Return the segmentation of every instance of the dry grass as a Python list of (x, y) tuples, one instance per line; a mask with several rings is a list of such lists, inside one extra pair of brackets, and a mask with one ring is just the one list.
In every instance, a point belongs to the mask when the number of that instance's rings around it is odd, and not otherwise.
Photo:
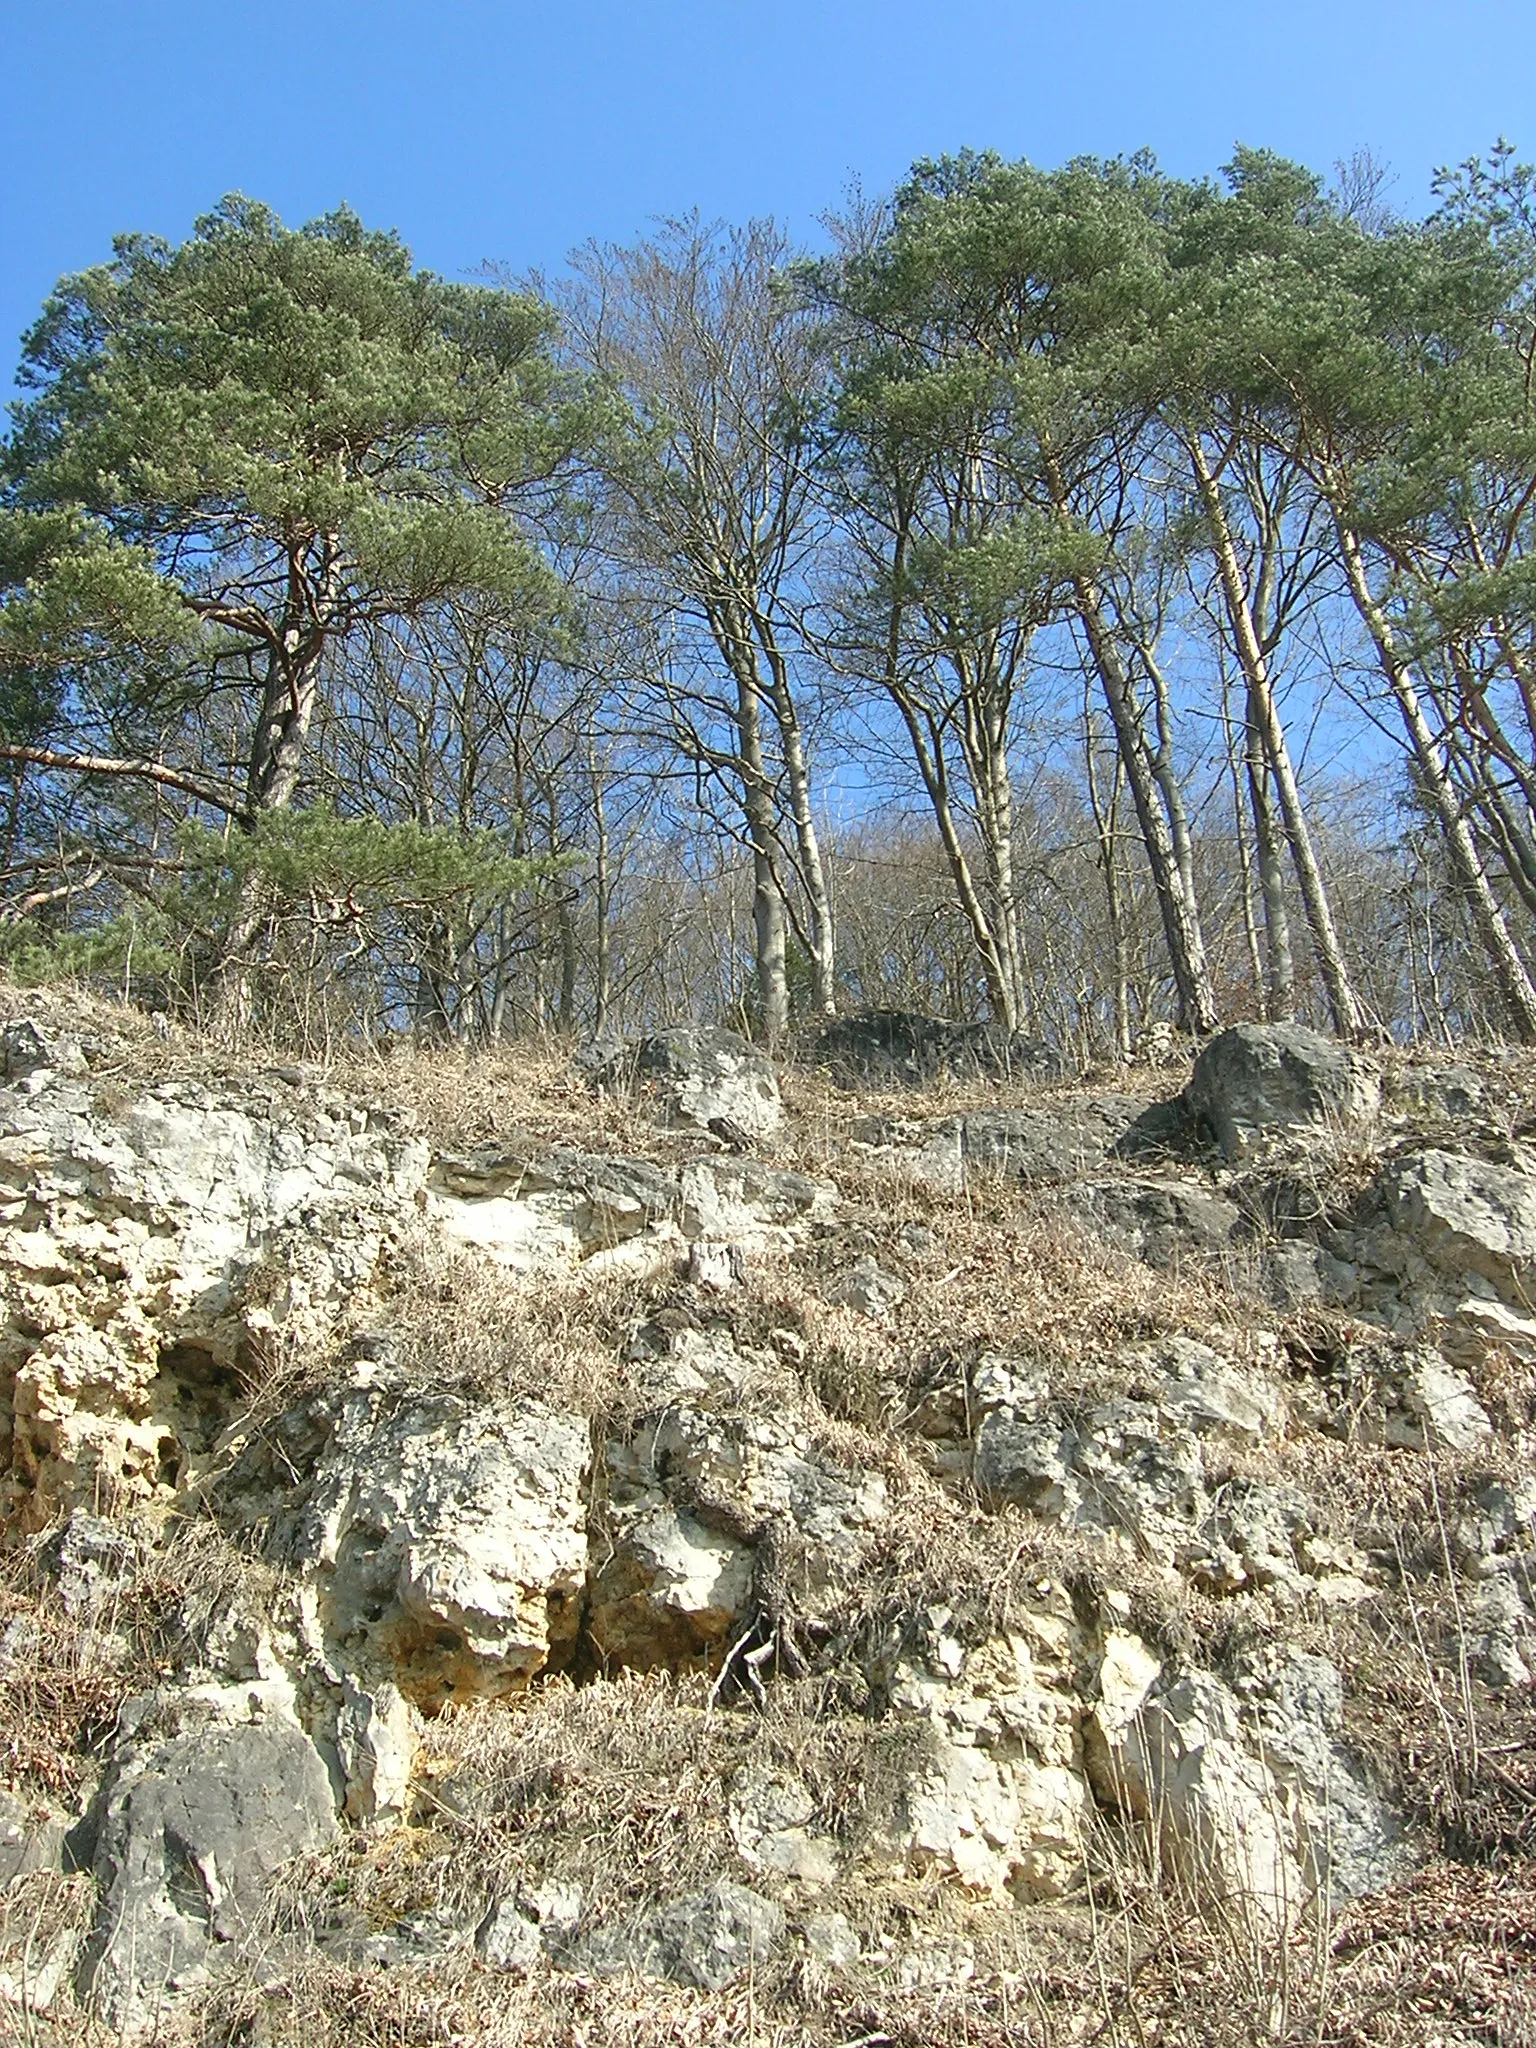
[[(797, 1419), (830, 1457), (885, 1472), (890, 1516), (839, 1596), (813, 1677), (776, 1682), (761, 1715), (712, 1708), (707, 1678), (631, 1677), (576, 1687), (559, 1679), (515, 1701), (445, 1714), (429, 1728), (412, 1826), (346, 1839), (292, 1872), (260, 1970), (253, 1961), (163, 2030), (166, 2048), (564, 2048), (722, 2043), (823, 2048), (1249, 2048), (1536, 2048), (1535, 1713), (1528, 1696), (1492, 1693), (1472, 1665), (1465, 1562), (1456, 1555), (1453, 1509), (1493, 1469), (1299, 1434), (1232, 1458), (1232, 1475), (1304, 1479), (1315, 1534), (1367, 1559), (1375, 1593), (1356, 1609), (1207, 1598), (1157, 1566), (973, 1499), (962, 1477), (940, 1486), (902, 1426), (917, 1403), (994, 1352), (1036, 1372), (1065, 1414), (1135, 1387), (1125, 1348), (1183, 1331), (1255, 1360), (1274, 1318), (1257, 1308), (1240, 1270), (1152, 1271), (1069, 1222), (1046, 1195), (987, 1178), (944, 1196), (849, 1142), (857, 1116), (931, 1117), (1068, 1099), (1075, 1090), (941, 1081), (920, 1095), (848, 1096), (813, 1069), (790, 1068), (787, 1133), (764, 1157), (839, 1182), (841, 1205), (792, 1258), (755, 1257), (742, 1287), (705, 1297), (673, 1272), (642, 1280), (581, 1272), (528, 1284), (418, 1232), (396, 1244), (356, 1327), (325, 1352), (275, 1357), (254, 1394), (257, 1422), (334, 1370), (347, 1341), (382, 1320), (403, 1371), (579, 1411), (600, 1430), (631, 1428), (648, 1398), (634, 1343), (643, 1326), (713, 1331), (745, 1358), (744, 1406)], [(968, 1641), (1007, 1628), (1044, 1579), (1068, 1586), (1086, 1616), (1110, 1577), (1132, 1597), (1131, 1624), (1161, 1653), (1227, 1668), (1264, 1637), (1327, 1654), (1346, 1671), (1350, 1738), (1412, 1821), (1426, 1862), (1411, 1881), (1281, 1946), (1215, 1924), (1108, 1818), (1094, 1841), (1089, 1890), (1063, 1905), (1019, 1910), (859, 1861), (889, 1813), (921, 1726), (881, 1712), (864, 1675), (872, 1646), (913, 1613), (943, 1605)], [(791, 1939), (782, 1956), (721, 1994), (559, 1972), (496, 1975), (467, 1949), (383, 1970), (285, 1940), (299, 1930), (381, 1934), (418, 1915), (468, 1929), (494, 1895), (548, 1878), (581, 1885), (589, 1920), (608, 1920), (726, 1874), (751, 1883), (731, 1829), (731, 1784), (747, 1761), (791, 1770), (807, 1784), (848, 1872), (827, 1897), (790, 1896)], [(197, 1523), (174, 1532), (95, 1623), (66, 1615), (34, 1549), (3, 1560), (0, 1623), (26, 1650), (0, 1673), (0, 1776), (67, 1801), (85, 1785), (125, 1694), (154, 1684), (254, 1567)], [(507, 1139), (676, 1162), (713, 1147), (695, 1134), (659, 1131), (645, 1097), (593, 1097), (554, 1046), (489, 1053), (418, 1049), (335, 1062), (324, 1078), (410, 1115), (442, 1149)], [(71, 996), (0, 990), (0, 1019), (27, 1014), (92, 1038), (95, 1085), (129, 1090), (166, 1072), (167, 1041), (133, 1010)], [(1536, 1061), (1486, 1058), (1478, 1143), (1519, 1149), (1536, 1118)], [(89, 1887), (53, 1876), (12, 1891), (0, 1920), (0, 1960), (89, 1910)], [(866, 1254), (908, 1286), (885, 1319), (828, 1303), (827, 1282)], [(794, 1931), (818, 1903), (848, 1915), (864, 1953), (840, 1972), (818, 1964)], [(1495, 1358), (1483, 1386), (1507, 1429), (1530, 1426), (1530, 1371)], [(1354, 1339), (1341, 1320), (1308, 1312), (1289, 1326), (1296, 1365)], [(1319, 1203), (1350, 1200), (1372, 1161), (1346, 1149), (1312, 1176)], [(232, 1081), (250, 1065), (175, 1034), (175, 1071)], [(1177, 1091), (1183, 1071), (1106, 1074), (1097, 1085), (1150, 1102)], [(32, 2020), (24, 2048), (88, 2038), (84, 2019)], [(923, 1984), (902, 1973), (925, 1948), (964, 1964)]]

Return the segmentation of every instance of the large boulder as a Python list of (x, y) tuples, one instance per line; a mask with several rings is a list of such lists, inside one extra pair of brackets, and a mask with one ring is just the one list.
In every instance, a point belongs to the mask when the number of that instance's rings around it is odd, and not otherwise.
[(1509, 1306), (1528, 1312), (1536, 1279), (1536, 1177), (1511, 1167), (1433, 1148), (1407, 1154), (1389, 1162), (1376, 1183), (1390, 1225), (1409, 1240), (1433, 1269), (1453, 1282), (1481, 1281)]
[(836, 1082), (850, 1088), (925, 1088), (942, 1079), (1021, 1078), (1043, 1081), (1060, 1079), (1066, 1068), (1061, 1056), (1050, 1048), (986, 1023), (962, 1023), (907, 1011), (877, 1010), (837, 1019), (823, 1028), (811, 1047), (813, 1058), (830, 1069)]
[(771, 1137), (780, 1128), (783, 1112), (777, 1075), (769, 1057), (738, 1034), (719, 1027), (690, 1025), (657, 1032), (634, 1041), (601, 1041), (583, 1048), (577, 1058), (578, 1067), (598, 1086), (639, 1088), (654, 1092), (667, 1123), (753, 1142)]
[(79, 1988), (106, 2021), (129, 2040), (158, 2026), (164, 2004), (205, 1984), (225, 1953), (237, 1952), (261, 1926), (275, 1873), (295, 1856), (323, 1847), (336, 1832), (335, 1808), (326, 1767), (304, 1731), (278, 1704), (191, 1700), (177, 1702), (179, 1725), (157, 1732), (127, 1733), (98, 1801), (94, 1867), (102, 1891), (98, 1916), (81, 1966)]
[(1301, 1137), (1353, 1143), (1370, 1137), (1380, 1110), (1380, 1078), (1375, 1069), (1358, 1055), (1304, 1026), (1284, 1023), (1236, 1025), (1218, 1034), (1197, 1058), (1185, 1098), (1188, 1108), (1210, 1129), (1226, 1159), (1240, 1162)]
[[(311, 1590), (320, 1651), (341, 1669), (375, 1674), (421, 1711), (433, 1712), (452, 1700), (511, 1693), (570, 1654), (577, 1633), (586, 1560), (586, 1477), (590, 1458), (587, 1426), (580, 1419), (529, 1403), (512, 1405), (458, 1391), (414, 1388), (388, 1370), (364, 1363), (347, 1382), (302, 1400), (252, 1437), (217, 1490), (215, 1505), (230, 1530), (249, 1529), (271, 1560), (299, 1572)], [(359, 1805), (374, 1811), (380, 1742), (398, 1749), (387, 1708), (365, 1715), (356, 1737), (369, 1761)]]
[(240, 1376), (280, 1342), (321, 1338), (372, 1279), (385, 1243), (414, 1212), (428, 1149), (394, 1114), (262, 1072), (236, 1083), (171, 1080), (113, 1102), (56, 1067), (31, 1065), (33, 1033), (12, 1025), (7, 1059), (26, 1068), (22, 1078), (0, 1089), (0, 1512), (41, 1528), (61, 1507), (157, 1496), (196, 1475), (239, 1392)]

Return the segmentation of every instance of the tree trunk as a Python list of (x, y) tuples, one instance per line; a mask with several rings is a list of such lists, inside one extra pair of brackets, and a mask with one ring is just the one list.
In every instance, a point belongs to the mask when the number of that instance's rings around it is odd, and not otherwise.
[(1389, 620), (1371, 593), (1358, 536), (1346, 525), (1335, 502), (1335, 520), (1351, 594), (1376, 648), (1378, 661), (1399, 708), (1423, 782), (1444, 833), (1451, 864), (1464, 891), (1494, 974), (1523, 1042), (1536, 1044), (1536, 989), (1510, 933), (1504, 913), (1490, 883), (1464, 815), (1449, 782), (1405, 658), (1401, 655)]
[(1091, 578), (1079, 575), (1075, 581), (1076, 604), (1103, 689), (1120, 756), (1125, 769), (1158, 902), (1180, 1006), (1180, 1027), (1201, 1036), (1216, 1029), (1218, 1014), (1195, 900), (1186, 893), (1169, 824), (1161, 807), (1144, 728), (1133, 699), (1129, 678), (1104, 614), (1100, 593)]
[(1277, 827), (1271, 798), (1269, 763), (1257, 706), (1248, 690), (1245, 723), (1245, 761), (1261, 895), (1264, 907), (1266, 940), (1265, 1015), (1271, 1021), (1290, 1021), (1295, 1015), (1294, 962)]
[[(319, 696), (319, 676), (332, 600), (339, 587), (338, 548), (330, 543), (316, 594), (306, 576), (299, 552), (289, 551), (284, 627), (270, 647), (261, 708), (253, 735), (247, 773), (248, 830), (259, 831), (263, 816), (287, 808), (296, 791), (308, 737)], [(211, 1027), (225, 1043), (236, 1043), (247, 1034), (255, 1017), (249, 951), (269, 909), (260, 877), (252, 874), (242, 882), (210, 981)]]
[(1360, 1038), (1366, 1022), (1348, 973), (1323, 879), (1316, 857), (1248, 598), (1245, 582), (1218, 487), (1198, 435), (1191, 432), (1186, 441), (1216, 555), (1219, 576), (1240, 667), (1247, 683), (1250, 722), (1257, 722), (1278, 794), (1301, 895), (1336, 1031), (1346, 1039)]
[(769, 695), (778, 729), (800, 872), (809, 913), (809, 941), (813, 1004), (819, 1015), (830, 1018), (836, 1014), (836, 977), (834, 912), (812, 806), (810, 781), (798, 711), (790, 685), (787, 665), (770, 621), (754, 606), (752, 613), (754, 626), (768, 666), (770, 680)]

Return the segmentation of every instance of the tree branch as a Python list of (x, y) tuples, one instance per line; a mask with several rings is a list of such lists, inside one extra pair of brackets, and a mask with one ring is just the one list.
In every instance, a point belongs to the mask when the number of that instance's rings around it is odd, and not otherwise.
[(0, 743), (0, 759), (81, 774), (136, 777), (181, 791), (241, 823), (250, 823), (251, 813), (246, 802), (195, 777), (153, 761), (71, 754), (51, 749)]

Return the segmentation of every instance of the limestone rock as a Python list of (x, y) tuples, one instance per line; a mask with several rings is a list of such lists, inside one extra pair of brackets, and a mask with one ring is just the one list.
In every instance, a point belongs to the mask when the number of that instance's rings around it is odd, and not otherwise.
[(1529, 1308), (1536, 1279), (1536, 1176), (1467, 1156), (1430, 1148), (1391, 1160), (1378, 1179), (1378, 1191), (1392, 1227), (1408, 1239), (1435, 1270), (1457, 1281), (1476, 1274), (1509, 1306), (1522, 1314)]
[(581, 1262), (591, 1270), (620, 1269), (643, 1275), (673, 1264), (689, 1245), (702, 1241), (727, 1245), (738, 1256), (767, 1245), (788, 1244), (799, 1226), (830, 1211), (837, 1192), (825, 1183), (748, 1158), (707, 1156), (670, 1170), (642, 1160), (587, 1154), (573, 1148), (498, 1141), (465, 1153), (443, 1153), (433, 1162), (426, 1200), (428, 1216), (450, 1240), (522, 1274)]
[(377, 1669), (416, 1707), (432, 1712), (448, 1700), (514, 1691), (568, 1654), (575, 1640), (586, 1557), (584, 1483), (590, 1456), (583, 1423), (532, 1404), (506, 1405), (460, 1392), (415, 1390), (388, 1370), (364, 1363), (346, 1383), (299, 1402), (245, 1447), (215, 1495), (227, 1525), (260, 1531), (267, 1556), (302, 1573), (311, 1585), (321, 1650), (345, 1669)]
[(861, 1953), (858, 1937), (846, 1916), (840, 1912), (828, 1911), (808, 1915), (803, 1925), (803, 1934), (807, 1947), (818, 1962), (831, 1969), (845, 1968), (858, 1960)]
[(851, 1134), (860, 1148), (873, 1152), (915, 1182), (950, 1194), (997, 1176), (1037, 1188), (1068, 1184), (1102, 1171), (1137, 1118), (1139, 1105), (1129, 1097), (1093, 1096), (936, 1119), (869, 1117), (857, 1120)]
[(884, 1270), (874, 1258), (866, 1256), (855, 1261), (852, 1266), (834, 1278), (827, 1288), (826, 1297), (832, 1305), (849, 1307), (877, 1319), (884, 1319), (905, 1299), (907, 1288), (905, 1282)]
[(94, 1622), (119, 1598), (139, 1562), (139, 1547), (130, 1533), (118, 1524), (76, 1508), (49, 1547), (56, 1570), (61, 1601), (67, 1614)]
[(1088, 1227), (1160, 1270), (1174, 1270), (1187, 1261), (1218, 1259), (1231, 1248), (1240, 1220), (1239, 1208), (1223, 1196), (1193, 1181), (1118, 1176), (1089, 1183), (1076, 1197), (1072, 1206)]
[(1337, 1667), (1325, 1659), (1280, 1644), (1248, 1656), (1236, 1689), (1252, 1719), (1252, 1739), (1277, 1783), (1310, 1897), (1326, 1906), (1381, 1890), (1401, 1874), (1407, 1855), (1400, 1827), (1343, 1741), (1343, 1681)]
[(384, 1242), (412, 1210), (427, 1163), (426, 1147), (395, 1118), (319, 1088), (302, 1094), (255, 1076), (245, 1085), (168, 1081), (107, 1110), (87, 1087), (57, 1082), (40, 1094), (0, 1088), (0, 1511), (44, 1527), (58, 1506), (156, 1496), (199, 1470), (238, 1390), (237, 1374), (285, 1335), (319, 1338), (372, 1279)]
[(1492, 1435), (1492, 1424), (1469, 1381), (1430, 1349), (1413, 1354), (1401, 1380), (1399, 1409), (1388, 1421), (1387, 1440), (1415, 1448), (1469, 1451)]
[(5, 1078), (12, 1082), (25, 1082), (41, 1074), (79, 1075), (89, 1069), (83, 1048), (77, 1039), (30, 1019), (17, 1019), (0, 1029), (0, 1062)]
[(1117, 1739), (1107, 1731), (1100, 1769), (1103, 1790), (1159, 1835), (1163, 1854), (1211, 1908), (1272, 1935), (1292, 1927), (1308, 1896), (1308, 1886), (1284, 1824), (1284, 1804), (1272, 1773), (1243, 1743), (1237, 1700), (1209, 1673), (1157, 1678)]
[(760, 1761), (743, 1766), (732, 1781), (729, 1806), (730, 1830), (744, 1861), (754, 1869), (773, 1872), (812, 1887), (824, 1887), (838, 1875), (839, 1861), (832, 1839), (816, 1829), (817, 1805), (803, 1781), (792, 1771)]
[(342, 1703), (337, 1720), (336, 1745), (345, 1786), (345, 1811), (350, 1819), (363, 1822), (394, 1822), (402, 1818), (406, 1809), (411, 1773), (419, 1743), (419, 1721), (416, 1712), (394, 1685), (386, 1681), (370, 1692), (344, 1678)]
[(577, 1064), (595, 1084), (608, 1087), (641, 1087), (655, 1092), (667, 1123), (706, 1131), (717, 1123), (738, 1127), (747, 1143), (771, 1138), (782, 1123), (782, 1105), (776, 1071), (765, 1054), (736, 1032), (707, 1026), (684, 1026), (651, 1034), (632, 1043), (615, 1040), (596, 1042), (582, 1049)]
[(812, 1612), (857, 1564), (886, 1515), (886, 1491), (882, 1475), (843, 1465), (820, 1448), (804, 1425), (788, 1416), (717, 1413), (679, 1400), (642, 1420), (627, 1438), (610, 1440), (603, 1453), (604, 1517), (593, 1543), (594, 1563), (588, 1591), (587, 1627), (596, 1649), (611, 1666), (708, 1665), (746, 1609), (754, 1587), (758, 1550), (770, 1533), (793, 1542), (801, 1560), (796, 1597)]
[(939, 1871), (978, 1893), (1053, 1898), (1071, 1890), (1081, 1874), (1088, 1801), (1084, 1780), (1074, 1668), (1083, 1646), (1070, 1599), (1062, 1588), (1046, 1581), (1010, 1633), (968, 1644), (952, 1632), (947, 1609), (905, 1616), (872, 1671), (894, 1713), (920, 1718), (928, 1730), (888, 1827), (894, 1856), (907, 1869)]
[(572, 1954), (576, 1966), (603, 1975), (629, 1973), (676, 1982), (706, 1991), (721, 1991), (752, 1965), (766, 1961), (783, 1943), (786, 1924), (783, 1909), (774, 1901), (722, 1877), (704, 1889), (589, 1934)]
[(591, 1258), (645, 1236), (661, 1234), (677, 1215), (678, 1191), (674, 1177), (647, 1162), (585, 1154), (573, 1148), (496, 1142), (466, 1152), (440, 1154), (433, 1162), (427, 1196), (428, 1216), (453, 1240), (520, 1273)]
[(518, 1899), (514, 1896), (500, 1899), (493, 1904), (476, 1929), (474, 1944), (477, 1953), (490, 1967), (499, 1971), (526, 1971), (539, 1960), (543, 1952), (543, 1942), (538, 1922), (523, 1910)]
[[(1177, 1569), (1211, 1593), (1298, 1587), (1314, 1573), (1308, 1561), (1309, 1513), (1305, 1496), (1294, 1487), (1224, 1473), (1228, 1446), (1254, 1445), (1276, 1433), (1284, 1420), (1283, 1402), (1263, 1373), (1242, 1367), (1195, 1340), (1175, 1337), (1125, 1352), (1125, 1363), (1141, 1368), (1142, 1382), (1131, 1398), (1116, 1398), (1064, 1415), (1040, 1399), (1019, 1400), (1019, 1386), (994, 1405), (973, 1388), (973, 1410), (981, 1410), (974, 1441), (973, 1478), (985, 1498), (1018, 1506), (1063, 1528), (1096, 1532), (1102, 1541)], [(1342, 1577), (1335, 1563), (1318, 1561), (1317, 1571), (1336, 1581)]]
[(15, 1879), (41, 1871), (59, 1870), (68, 1826), (63, 1816), (0, 1787), (0, 1890)]
[(1282, 1024), (1240, 1024), (1219, 1033), (1199, 1055), (1185, 1096), (1190, 1110), (1211, 1129), (1226, 1159), (1242, 1162), (1282, 1142), (1321, 1138), (1352, 1142), (1371, 1136), (1380, 1107), (1380, 1079), (1374, 1068), (1358, 1055), (1302, 1025)]
[(331, 1840), (336, 1824), (328, 1775), (315, 1748), (296, 1722), (280, 1711), (265, 1709), (231, 1721), (210, 1710), (195, 1718), (188, 1708), (185, 1726), (163, 1736), (130, 1737), (114, 1763), (100, 1803), (95, 1866), (102, 1893), (99, 1914), (82, 1964), (80, 1986), (108, 2023), (129, 2038), (156, 2025), (161, 2004), (206, 1983), (224, 1948), (248, 1940), (263, 1916), (269, 1882), (284, 1863)]

